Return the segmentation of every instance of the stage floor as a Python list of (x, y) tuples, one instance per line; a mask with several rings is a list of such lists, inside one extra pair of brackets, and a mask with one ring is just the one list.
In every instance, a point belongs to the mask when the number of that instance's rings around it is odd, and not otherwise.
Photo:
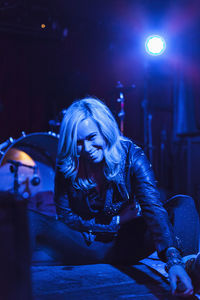
[[(47, 265), (33, 265), (31, 269), (32, 271), (32, 279), (33, 299), (36, 300), (82, 300), (99, 299), (103, 300), (114, 299), (147, 299), (145, 300), (161, 299), (165, 300), (170, 299), (179, 299), (176, 297), (171, 296), (170, 289), (163, 267), (164, 264), (157, 259), (155, 255), (150, 258), (144, 260), (137, 265), (126, 267), (122, 267), (103, 264), (93, 265), (69, 266)], [(189, 299), (196, 299), (194, 296)]]

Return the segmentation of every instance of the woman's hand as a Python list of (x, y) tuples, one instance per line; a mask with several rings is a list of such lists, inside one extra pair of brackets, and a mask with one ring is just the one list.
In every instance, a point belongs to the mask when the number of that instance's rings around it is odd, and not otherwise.
[(189, 276), (185, 270), (181, 265), (173, 265), (169, 270), (169, 274), (168, 272), (171, 287), (172, 293), (173, 295), (178, 296), (187, 297), (192, 296), (194, 292), (192, 282)]
[(131, 204), (127, 206), (121, 211), (120, 216), (120, 224), (124, 224), (134, 219), (138, 216), (138, 214), (139, 208), (138, 210), (134, 204)]

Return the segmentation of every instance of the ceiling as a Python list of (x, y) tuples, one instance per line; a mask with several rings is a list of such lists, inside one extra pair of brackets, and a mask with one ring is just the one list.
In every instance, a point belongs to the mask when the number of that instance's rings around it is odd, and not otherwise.
[[(82, 35), (87, 40), (93, 37), (107, 40), (108, 46), (133, 40), (135, 44), (141, 43), (146, 36), (154, 32), (163, 34), (169, 43), (169, 48), (171, 52), (178, 48), (181, 52), (193, 57), (199, 57), (200, 35), (200, 2), (197, 0), (183, 0), (169, 1), (156, 0), (152, 1), (148, 0), (112, 0), (108, 1), (102, 0), (76, 0), (70, 1), (62, 0), (58, 1), (50, 0), (5, 0), (0, 2), (0, 31), (8, 33), (25, 34), (30, 36), (63, 39), (70, 35)], [(46, 26), (44, 30), (40, 27), (43, 22)]]

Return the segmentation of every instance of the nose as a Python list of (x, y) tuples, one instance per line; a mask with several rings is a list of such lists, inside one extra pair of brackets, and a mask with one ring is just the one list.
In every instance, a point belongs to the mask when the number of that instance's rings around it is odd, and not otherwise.
[(86, 141), (88, 140), (84, 141), (84, 151), (88, 153), (89, 151), (90, 153), (91, 147), (91, 141)]

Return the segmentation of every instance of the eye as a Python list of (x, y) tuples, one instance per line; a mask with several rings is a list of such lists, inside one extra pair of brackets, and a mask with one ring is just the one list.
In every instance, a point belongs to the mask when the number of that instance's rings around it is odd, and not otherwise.
[(93, 134), (89, 136), (88, 139), (88, 140), (92, 140), (91, 141), (95, 139), (96, 135), (97, 134)]

